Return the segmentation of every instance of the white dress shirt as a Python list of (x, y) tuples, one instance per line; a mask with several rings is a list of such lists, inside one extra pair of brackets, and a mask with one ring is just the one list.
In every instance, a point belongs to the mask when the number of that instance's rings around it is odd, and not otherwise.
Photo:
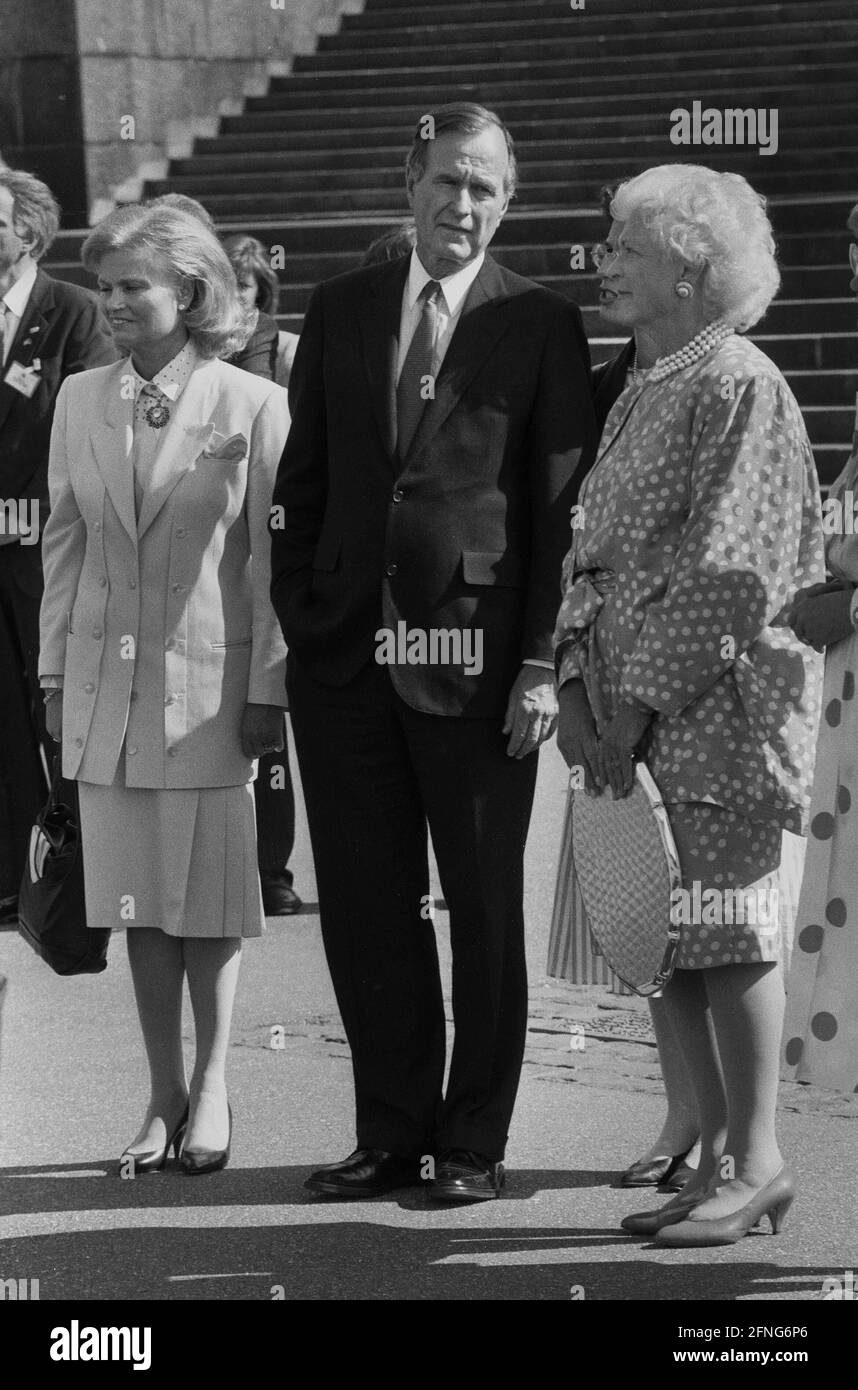
[[(437, 304), (436, 331), (433, 359), (433, 377), (437, 375), (460, 317), (465, 299), (484, 262), (485, 253), (481, 253), (472, 263), (438, 281), (442, 292)], [(423, 266), (415, 250), (413, 249), (402, 302), (396, 380), (398, 384), (404, 362), (422, 312), (419, 296), (425, 285), (433, 279)]]
[(16, 336), (35, 282), (38, 268), (36, 262), (29, 257), (24, 257), (25, 268), (1, 298), (4, 307), (3, 324), (4, 341), (3, 346), (3, 363), (5, 367), (13, 341)]

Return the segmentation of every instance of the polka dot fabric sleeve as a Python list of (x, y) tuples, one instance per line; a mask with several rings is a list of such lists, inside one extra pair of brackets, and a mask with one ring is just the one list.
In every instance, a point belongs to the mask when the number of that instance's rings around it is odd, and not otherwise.
[[(755, 658), (749, 652), (795, 591), (795, 576), (802, 564), (805, 534), (813, 532), (819, 505), (803, 423), (792, 399), (777, 378), (758, 377), (722, 389), (734, 393), (722, 400), (715, 380), (700, 395), (696, 405), (689, 477), (690, 506), (670, 570), (665, 597), (649, 606), (634, 648), (625, 664), (620, 691), (667, 715), (678, 712), (718, 681), (738, 660)], [(823, 578), (820, 546), (817, 565), (807, 570), (809, 584)]]

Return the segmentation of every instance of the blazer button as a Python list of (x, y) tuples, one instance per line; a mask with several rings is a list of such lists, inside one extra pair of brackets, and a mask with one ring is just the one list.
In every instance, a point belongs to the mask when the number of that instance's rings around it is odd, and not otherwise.
[(167, 751), (169, 757), (175, 757), (178, 751), (175, 747), (170, 747)]
[(96, 532), (100, 532), (102, 529), (102, 522), (96, 522), (94, 528)]
[(398, 563), (393, 562), (386, 565), (386, 574), (391, 577), (396, 575), (398, 572)]
[(180, 584), (172, 584), (172, 592), (179, 593), (184, 591), (184, 586)]
[(137, 588), (137, 584), (136, 580), (130, 580), (128, 585), (129, 589), (134, 590)]
[(133, 746), (128, 746), (126, 751), (129, 756), (133, 756), (137, 754), (138, 750), (137, 746), (131, 745)]
[(174, 704), (176, 700), (175, 694), (166, 694), (164, 701), (165, 706), (170, 706)]
[(101, 639), (103, 634), (101, 628), (93, 628), (92, 635), (94, 639)]
[(106, 577), (102, 577), (99, 581), (99, 587), (106, 587), (108, 582)]
[(92, 683), (87, 683), (84, 687), (85, 693), (93, 693), (95, 690), (95, 685)]
[(186, 528), (178, 528), (176, 532), (176, 536), (180, 538), (184, 538), (186, 536), (187, 532)]
[(394, 503), (398, 503), (402, 501), (404, 497), (404, 493), (400, 488), (396, 488), (392, 495), (392, 499)]
[(76, 738), (74, 741), (76, 747), (83, 747), (83, 738)]

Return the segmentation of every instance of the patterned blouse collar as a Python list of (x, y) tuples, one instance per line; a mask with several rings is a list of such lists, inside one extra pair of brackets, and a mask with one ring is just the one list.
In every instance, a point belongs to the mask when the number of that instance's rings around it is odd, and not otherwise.
[(136, 369), (130, 356), (127, 365), (134, 380), (134, 390), (135, 402), (143, 387), (148, 384), (154, 385), (169, 401), (175, 402), (182, 393), (199, 361), (200, 356), (190, 337), (181, 350), (155, 375), (150, 384)]

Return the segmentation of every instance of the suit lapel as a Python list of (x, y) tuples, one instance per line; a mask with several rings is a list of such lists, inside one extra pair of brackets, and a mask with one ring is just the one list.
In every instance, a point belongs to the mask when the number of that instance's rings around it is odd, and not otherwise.
[(43, 272), (39, 270), (23, 315), (0, 376), (0, 429), (4, 423), (12, 404), (21, 398), (20, 394), (2, 379), (15, 360), (27, 366), (40, 354), (40, 344), (45, 339), (48, 326), (48, 315), (54, 308), (54, 297), (51, 279)]
[(104, 415), (91, 424), (90, 441), (96, 463), (114, 508), (129, 536), (136, 545), (137, 533), (131, 453), (133, 438), (133, 400), (129, 384), (131, 380), (127, 359), (115, 366), (107, 382)]
[(143, 536), (185, 474), (195, 466), (196, 459), (214, 432), (214, 425), (209, 422), (216, 395), (216, 365), (214, 361), (205, 361), (194, 370), (171, 413), (171, 419), (165, 430), (153, 467), (150, 481), (144, 494), (137, 525), (138, 540)]
[(499, 267), (488, 255), (467, 296), (436, 381), (434, 398), (428, 401), (408, 451), (408, 461), (412, 462), (429, 445), (510, 323), (503, 309), (508, 297)]
[(365, 369), (369, 383), (371, 399), (385, 449), (393, 467), (397, 431), (395, 381), (403, 294), (411, 258), (407, 256), (392, 265), (388, 274), (380, 276), (368, 286), (364, 308), (359, 318), (363, 340)]

